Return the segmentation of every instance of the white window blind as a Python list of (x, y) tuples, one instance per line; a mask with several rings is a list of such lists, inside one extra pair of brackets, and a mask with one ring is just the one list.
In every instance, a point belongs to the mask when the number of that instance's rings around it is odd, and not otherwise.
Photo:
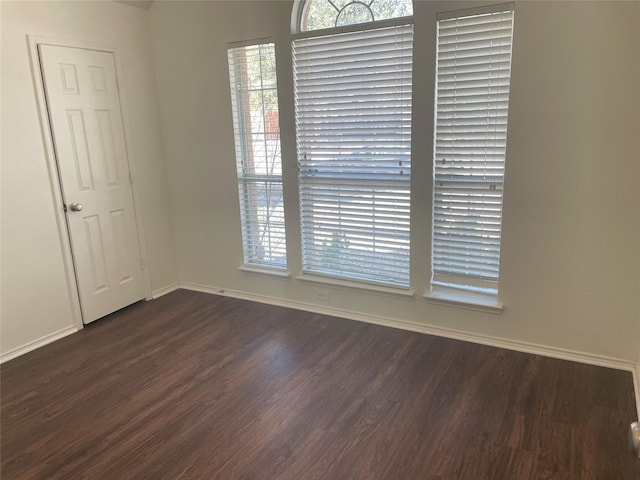
[(240, 203), (244, 260), (246, 264), (286, 269), (286, 245), (283, 200), (281, 155), (279, 129), (275, 50), (273, 42), (261, 44), (233, 47), (228, 50), (238, 183)]
[(293, 50), (303, 261), (303, 271), (401, 287), (409, 286), (410, 173), (411, 139), (412, 49), (413, 25), (405, 25), (295, 40)]
[(452, 18), (439, 16), (437, 28), (437, 54), (434, 159), (434, 183), (432, 261), (432, 285), (497, 295), (499, 269), (503, 186), (505, 165), (513, 21), (513, 5), (499, 5), (489, 11), (458, 13)]

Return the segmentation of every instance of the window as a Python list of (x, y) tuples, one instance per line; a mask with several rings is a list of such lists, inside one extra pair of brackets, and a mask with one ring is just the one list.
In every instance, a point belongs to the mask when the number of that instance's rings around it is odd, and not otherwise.
[(286, 269), (286, 248), (283, 201), (281, 154), (280, 145), (277, 88), (274, 43), (262, 43), (257, 45), (235, 46), (228, 49), (228, 55), (235, 141), (238, 184), (241, 212), (242, 235), (245, 264)]
[(434, 179), (432, 258), (432, 288), (455, 292), (469, 292), (496, 296), (498, 288), (503, 188), (505, 164), (513, 20), (513, 7), (501, 5), (489, 9), (438, 15), (434, 150)]
[(413, 5), (412, 0), (309, 0), (304, 3), (299, 19), (300, 31), (306, 31), (338, 27), (348, 25), (372, 22), (376, 21), (401, 17), (407, 17), (413, 15)]
[[(354, 32), (341, 32), (297, 39), (293, 43), (293, 50), (303, 263), (303, 272), (407, 288), (409, 284), (409, 266), (412, 52), (413, 26), (404, 19), (396, 26), (364, 29)], [(307, 2), (305, 23), (316, 25), (314, 5), (322, 2)], [(330, 2), (334, 7), (338, 4), (350, 5), (357, 2)], [(335, 22), (340, 25), (339, 15), (334, 12)], [(372, 1), (364, 6), (375, 8)]]

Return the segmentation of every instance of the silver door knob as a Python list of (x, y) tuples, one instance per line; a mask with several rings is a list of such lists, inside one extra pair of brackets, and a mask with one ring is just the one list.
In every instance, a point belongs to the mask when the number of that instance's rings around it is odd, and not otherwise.
[(70, 210), (73, 212), (77, 212), (82, 211), (83, 208), (82, 204), (75, 202), (69, 205)]

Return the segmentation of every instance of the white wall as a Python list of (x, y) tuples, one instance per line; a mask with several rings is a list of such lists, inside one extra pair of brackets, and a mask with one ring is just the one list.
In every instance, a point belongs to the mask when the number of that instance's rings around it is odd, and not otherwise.
[[(149, 12), (110, 2), (2, 2), (1, 7), (1, 101), (2, 209), (0, 355), (73, 325), (33, 84), (26, 34), (42, 35), (114, 45), (121, 53), (129, 128), (129, 154), (135, 165), (152, 290), (160, 289), (177, 281), (313, 304), (316, 287), (294, 278), (301, 271), (295, 163), (295, 135), (289, 29), (291, 4), (285, 1), (237, 2), (156, 2)], [(504, 217), (501, 296), (506, 308), (500, 316), (429, 304), (418, 295), (411, 300), (331, 287), (329, 306), (350, 311), (632, 361), (639, 361), (640, 315), (640, 187), (640, 112), (637, 87), (640, 83), (640, 2), (517, 2)], [(286, 203), (291, 279), (270, 278), (238, 271), (242, 256), (225, 43), (272, 36), (277, 46)], [(428, 270), (433, 71), (434, 11), (449, 8), (450, 2), (415, 2), (414, 177), (412, 284), (417, 294), (425, 293)]]
[(57, 227), (30, 62), (27, 34), (99, 43), (117, 48), (121, 54), (124, 102), (129, 121), (128, 154), (136, 169), (143, 233), (146, 241), (147, 263), (153, 291), (176, 282), (176, 273), (163, 152), (158, 115), (156, 89), (152, 59), (147, 12), (129, 6), (108, 2), (23, 2), (1, 1), (1, 96), (2, 224), (0, 354), (4, 355), (39, 339), (73, 327), (71, 300), (67, 291), (61, 244)]
[[(430, 304), (418, 295), (410, 300), (341, 288), (330, 289), (330, 307), (562, 349), (632, 361), (638, 361), (640, 241), (640, 163), (638, 86), (640, 82), (639, 30), (640, 2), (517, 2), (504, 215), (501, 296), (505, 304), (504, 313), (495, 315)], [(180, 281), (295, 302), (314, 303), (315, 287), (294, 277), (301, 272), (298, 213), (296, 202), (295, 139), (289, 29), (291, 2), (280, 1), (253, 2), (155, 2), (149, 13), (163, 128)], [(226, 51), (226, 43), (271, 36), (276, 41), (288, 231), (291, 278), (268, 278), (236, 270), (242, 260)], [(452, 7), (450, 2), (415, 2), (413, 179), (412, 285), (419, 295), (426, 291), (428, 263), (435, 12)]]

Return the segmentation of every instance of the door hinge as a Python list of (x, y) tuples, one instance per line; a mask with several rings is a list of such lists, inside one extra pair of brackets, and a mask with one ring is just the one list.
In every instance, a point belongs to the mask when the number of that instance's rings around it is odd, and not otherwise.
[(130, 185), (133, 185), (133, 181), (131, 172), (129, 170), (129, 179)]
[(145, 266), (144, 261), (141, 257), (140, 262), (140, 264), (141, 270), (145, 270)]

